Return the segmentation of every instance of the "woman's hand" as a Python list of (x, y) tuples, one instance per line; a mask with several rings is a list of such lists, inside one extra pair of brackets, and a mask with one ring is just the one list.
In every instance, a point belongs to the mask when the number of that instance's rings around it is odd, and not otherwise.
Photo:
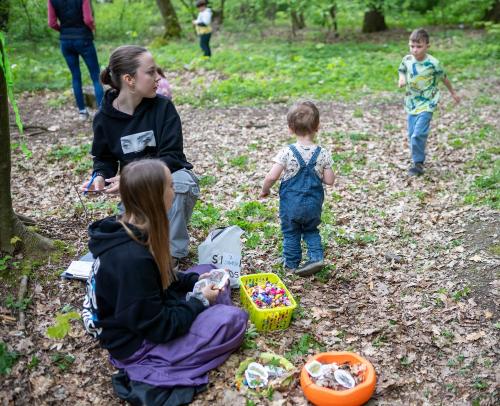
[(219, 294), (220, 290), (216, 288), (215, 289), (213, 284), (203, 288), (201, 292), (202, 292), (203, 296), (207, 299), (211, 306), (214, 304)]
[(107, 187), (105, 192), (108, 194), (117, 194), (119, 193), (119, 189), (120, 175), (117, 175), (117, 176), (110, 178), (106, 179), (105, 181), (109, 183), (111, 184)]
[(88, 188), (88, 185), (90, 181), (86, 181), (81, 185), (80, 190), (82, 192), (86, 192), (90, 191), (92, 192), (103, 191), (105, 187), (105, 181), (103, 176), (96, 176), (90, 188)]

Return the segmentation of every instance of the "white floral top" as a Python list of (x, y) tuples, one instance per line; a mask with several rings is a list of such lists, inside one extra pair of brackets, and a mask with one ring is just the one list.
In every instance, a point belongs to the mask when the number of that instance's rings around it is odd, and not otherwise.
[[(289, 146), (286, 146), (273, 158), (273, 162), (280, 164), (284, 167), (284, 173), (283, 171), (282, 181), (286, 181), (296, 175), (300, 169), (300, 165)], [(323, 173), (325, 169), (332, 168), (333, 163), (330, 152), (320, 146), (321, 149), (316, 162), (315, 169), (320, 179), (323, 179)], [(316, 149), (317, 145), (307, 145), (307, 146), (297, 143), (293, 144), (300, 154), (306, 164), (309, 162), (313, 154)]]

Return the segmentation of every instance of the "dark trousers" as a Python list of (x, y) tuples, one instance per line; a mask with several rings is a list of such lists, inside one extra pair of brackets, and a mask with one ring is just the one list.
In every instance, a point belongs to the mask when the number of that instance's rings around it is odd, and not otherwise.
[(97, 105), (100, 106), (103, 96), (103, 89), (99, 80), (100, 70), (96, 50), (92, 40), (88, 39), (65, 39), (60, 41), (61, 49), (63, 55), (71, 72), (73, 90), (77, 105), (79, 110), (85, 110), (85, 104), (82, 88), (82, 84), (79, 55), (82, 57), (89, 71), (91, 79), (93, 83)]
[(211, 50), (209, 44), (211, 36), (211, 33), (206, 33), (208, 34), (202, 34), (199, 36), (200, 40), (200, 46), (203, 52), (204, 56), (210, 57), (211, 55)]

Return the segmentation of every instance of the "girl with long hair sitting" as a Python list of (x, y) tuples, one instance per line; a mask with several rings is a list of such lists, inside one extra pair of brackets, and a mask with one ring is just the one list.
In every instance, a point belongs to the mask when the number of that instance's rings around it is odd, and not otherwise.
[(122, 171), (119, 187), (125, 211), (122, 215), (108, 217), (94, 223), (89, 228), (90, 241), (89, 247), (95, 259), (91, 276), (87, 283), (87, 292), (84, 303), (83, 318), (87, 331), (99, 340), (102, 347), (109, 351), (111, 364), (125, 372), (130, 380), (167, 388), (180, 387), (197, 387), (208, 382), (208, 371), (222, 364), (243, 340), (247, 322), (247, 313), (236, 307), (220, 303), (224, 295), (228, 299), (229, 291), (218, 291), (209, 285), (186, 301), (186, 295), (198, 280), (209, 275), (189, 272), (177, 273), (172, 270), (168, 241), (169, 225), (165, 214), (172, 204), (174, 197), (171, 173), (163, 161), (154, 159), (131, 162)]

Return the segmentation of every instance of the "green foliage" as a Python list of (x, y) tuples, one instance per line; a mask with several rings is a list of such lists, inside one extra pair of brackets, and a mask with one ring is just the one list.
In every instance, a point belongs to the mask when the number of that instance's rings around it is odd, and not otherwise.
[(65, 371), (69, 369), (74, 362), (76, 358), (74, 356), (70, 354), (56, 353), (51, 356), (52, 361), (61, 371)]
[(238, 208), (226, 212), (226, 215), (231, 225), (237, 225), (246, 231), (252, 231), (260, 229), (264, 229), (270, 220), (274, 220), (274, 213), (263, 204), (257, 201), (252, 201), (240, 204)]
[(487, 153), (483, 152), (475, 158), (480, 162), (475, 164), (481, 166), (483, 161), (485, 169), (476, 177), (470, 186), (469, 191), (464, 197), (464, 203), (476, 205), (487, 205), (495, 209), (500, 208), (500, 162), (499, 158), (492, 162), (492, 157)]
[(48, 160), (53, 162), (54, 161), (60, 161), (71, 162), (75, 164), (74, 168), (76, 173), (81, 174), (88, 172), (92, 166), (92, 162), (89, 158), (90, 151), (91, 147), (91, 143), (78, 144), (80, 145), (70, 146), (65, 145), (52, 147), (48, 155)]
[(58, 313), (56, 316), (56, 323), (52, 326), (47, 328), (46, 334), (49, 338), (56, 339), (64, 339), (69, 332), (71, 327), (70, 322), (72, 320), (80, 320), (81, 316), (75, 311), (63, 314)]
[(231, 165), (232, 166), (237, 167), (243, 170), (244, 169), (245, 169), (248, 163), (248, 156), (244, 155), (242, 155), (233, 158), (229, 160), (229, 162)]
[(243, 349), (255, 349), (257, 348), (257, 344), (255, 340), (259, 335), (258, 331), (256, 330), (255, 326), (252, 322), (249, 327), (245, 332), (244, 339), (242, 346)]
[(28, 370), (31, 370), (36, 368), (40, 363), (40, 359), (35, 355), (33, 355), (30, 361), (27, 366)]
[(9, 261), (12, 259), (12, 256), (8, 255), (4, 255), (6, 256), (0, 258), (0, 272), (7, 270), (8, 268)]
[(31, 303), (32, 302), (31, 298), (24, 298), (20, 301), (15, 299), (12, 295), (8, 295), (5, 301), (5, 307), (9, 309), (19, 311), (19, 310), (24, 311), (26, 310)]
[(204, 203), (198, 200), (194, 208), (190, 223), (191, 227), (206, 230), (217, 224), (221, 217), (219, 210), (211, 203)]
[(6, 375), (10, 373), (13, 366), (19, 357), (18, 353), (14, 351), (9, 351), (6, 344), (0, 341), (0, 375)]
[(307, 355), (311, 349), (315, 349), (320, 351), (324, 351), (324, 346), (319, 342), (315, 338), (309, 334), (303, 334), (295, 344), (291, 347), (290, 351), (285, 354), (285, 358), (287, 358), (290, 362), (294, 362), (298, 358)]
[(211, 175), (205, 175), (200, 177), (199, 182), (200, 187), (205, 187), (214, 185), (217, 181), (216, 177)]

